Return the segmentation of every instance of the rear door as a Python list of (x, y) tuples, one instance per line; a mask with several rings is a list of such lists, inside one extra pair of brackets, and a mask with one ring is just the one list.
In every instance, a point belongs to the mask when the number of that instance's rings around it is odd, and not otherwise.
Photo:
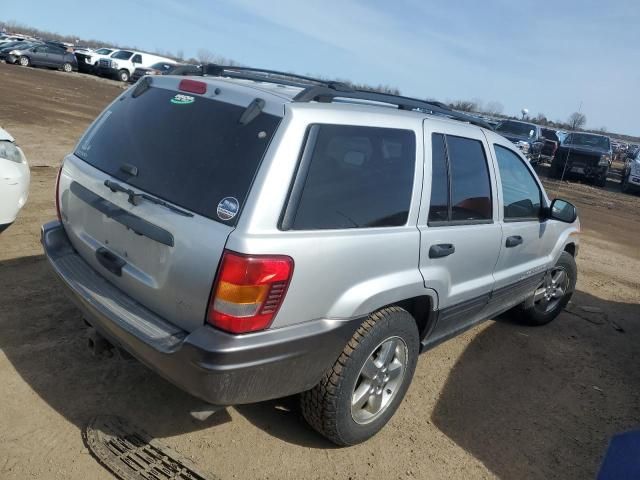
[(133, 88), (126, 92), (107, 108), (80, 140), (73, 154), (66, 158), (60, 181), (61, 214), (67, 234), (78, 252), (96, 271), (136, 300), (169, 321), (187, 330), (192, 330), (203, 324), (211, 287), (228, 236), (236, 224), (255, 174), (281, 119), (273, 105), (247, 122), (240, 123), (240, 118), (254, 98), (249, 90), (235, 91), (230, 87), (223, 88), (215, 98), (177, 90), (178, 81), (166, 77), (154, 80), (152, 87), (135, 94)]
[(64, 62), (64, 57), (65, 51), (61, 48), (56, 47), (52, 46), (47, 46), (47, 65), (54, 67), (60, 67)]
[(542, 210), (545, 201), (542, 189), (529, 164), (508, 145), (496, 143), (490, 146), (498, 167), (499, 191), (504, 207), (499, 213), (503, 232), (500, 255), (494, 272), (495, 286), (491, 301), (490, 310), (494, 312), (501, 311), (519, 303), (539, 285), (550, 260), (549, 253), (553, 251), (556, 234), (543, 219)]
[(446, 125), (446, 132), (439, 128), (432, 129), (426, 120), (425, 133), (426, 178), (431, 180), (425, 184), (419, 227), (421, 234), (420, 268), (427, 287), (433, 288), (438, 292), (440, 316), (431, 338), (434, 342), (439, 338), (447, 337), (472, 325), (481, 319), (481, 315), (488, 302), (494, 284), (493, 271), (499, 255), (502, 232), (497, 220), (496, 207), (497, 203), (494, 174), (484, 137), (480, 129), (465, 125)]
[(47, 48), (45, 45), (41, 45), (32, 49), (30, 54), (29, 54), (31, 62), (34, 66), (49, 66), (47, 55)]

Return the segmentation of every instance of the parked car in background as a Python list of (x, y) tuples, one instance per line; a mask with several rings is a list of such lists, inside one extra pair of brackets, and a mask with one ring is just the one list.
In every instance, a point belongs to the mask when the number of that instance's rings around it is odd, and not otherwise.
[(621, 188), (622, 192), (635, 193), (640, 192), (640, 150), (635, 149), (635, 155), (626, 159), (624, 168), (622, 173)]
[(537, 163), (540, 159), (545, 140), (542, 134), (540, 126), (531, 123), (513, 120), (504, 120), (496, 126), (495, 131), (499, 133), (515, 144), (532, 163)]
[[(299, 393), (302, 414), (312, 427), (338, 445), (354, 445), (371, 437), (391, 419), (411, 383), (419, 354), (487, 319), (514, 308), (520, 321), (533, 325), (548, 324), (565, 308), (575, 290), (579, 224), (575, 207), (564, 200), (550, 200), (531, 165), (511, 142), (487, 128), (487, 123), (436, 103), (361, 90), (299, 77), (287, 86), (267, 73), (219, 67), (204, 77), (153, 76), (122, 93), (92, 124), (62, 164), (55, 192), (58, 219), (42, 227), (41, 239), (48, 262), (89, 323), (94, 346), (112, 342), (193, 395), (218, 406), (252, 403)], [(498, 344), (494, 361), (504, 360)]]
[(16, 145), (13, 137), (5, 130), (0, 127), (0, 233), (15, 221), (16, 217), (20, 210), (26, 203), (28, 196), (30, 180), (30, 173), (27, 161), (25, 156), (21, 149)]
[(79, 71), (85, 73), (94, 73), (98, 66), (99, 59), (107, 58), (118, 49), (112, 48), (101, 48), (93, 51), (78, 51), (74, 52), (77, 59), (78, 67)]
[(172, 70), (168, 73), (164, 73), (164, 75), (168, 74), (173, 75), (194, 75), (203, 76), (203, 69), (202, 65), (185, 64), (187, 65), (178, 65)]
[(4, 36), (0, 36), (0, 45), (11, 42), (20, 42), (32, 40), (31, 38), (22, 36), (8, 35), (2, 35)]
[(0, 45), (0, 59), (8, 63), (13, 63), (17, 60), (17, 56), (12, 56), (10, 60), (8, 57), (13, 50), (24, 50), (34, 46), (40, 45), (42, 42), (34, 42), (30, 41), (28, 42), (10, 42)]
[(159, 62), (176, 63), (170, 59), (163, 57), (146, 53), (129, 50), (118, 50), (112, 54), (107, 58), (101, 58), (98, 63), (98, 66), (96, 71), (98, 75), (114, 78), (124, 82), (128, 82), (130, 77), (132, 76), (136, 68), (147, 68)]
[(542, 157), (548, 160), (552, 160), (558, 147), (561, 143), (559, 138), (555, 130), (547, 128), (542, 127), (541, 129), (543, 140), (544, 138), (544, 144), (541, 151), (541, 157)]
[(133, 83), (137, 81), (141, 77), (147, 75), (159, 75), (170, 74), (172, 70), (179, 66), (179, 65), (174, 62), (163, 61), (155, 63), (149, 67), (139, 67), (135, 69), (129, 80), (129, 81)]
[(581, 176), (592, 181), (600, 187), (605, 187), (612, 158), (612, 149), (609, 137), (596, 134), (572, 132), (565, 139), (557, 151), (551, 164), (550, 175), (555, 178), (560, 178), (569, 173)]
[(18, 63), (22, 66), (44, 67), (61, 69), (66, 72), (71, 72), (77, 69), (77, 60), (73, 53), (69, 52), (65, 49), (54, 45), (40, 44), (41, 45), (32, 46), (26, 49), (11, 50), (7, 57), (7, 61), (11, 63)]

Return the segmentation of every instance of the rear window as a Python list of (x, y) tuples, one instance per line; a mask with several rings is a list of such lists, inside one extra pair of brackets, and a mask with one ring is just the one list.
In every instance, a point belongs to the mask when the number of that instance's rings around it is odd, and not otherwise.
[[(77, 146), (75, 154), (86, 162), (108, 174), (142, 190), (201, 215), (234, 226), (262, 158), (281, 118), (262, 112), (244, 126), (239, 123), (244, 107), (174, 91), (153, 87), (136, 98), (126, 95), (109, 107), (86, 133)], [(138, 168), (137, 177), (126, 173), (128, 165)]]
[(407, 221), (411, 198), (415, 168), (416, 150), (415, 134), (408, 130), (372, 127), (333, 125), (313, 125), (309, 137), (316, 139), (307, 144), (306, 149), (311, 149), (310, 163), (300, 168), (308, 168), (295, 214), (290, 228), (297, 230), (340, 229), (372, 227), (389, 227), (405, 225)]

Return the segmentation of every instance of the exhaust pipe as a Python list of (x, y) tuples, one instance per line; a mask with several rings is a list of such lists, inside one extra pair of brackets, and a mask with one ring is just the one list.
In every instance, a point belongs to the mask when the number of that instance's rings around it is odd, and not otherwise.
[(94, 328), (90, 327), (88, 330), (88, 346), (95, 357), (99, 356), (104, 355), (108, 357), (113, 357), (113, 348), (115, 347), (98, 332)]

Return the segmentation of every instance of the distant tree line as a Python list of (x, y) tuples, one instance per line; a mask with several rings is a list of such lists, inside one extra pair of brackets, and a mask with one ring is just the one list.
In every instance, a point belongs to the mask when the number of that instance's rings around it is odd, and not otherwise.
[[(0, 30), (21, 34), (44, 39), (57, 41), (90, 48), (98, 48), (107, 46), (125, 49), (142, 50), (134, 46), (110, 43), (94, 39), (85, 39), (72, 35), (65, 35), (54, 32), (42, 30), (12, 21), (0, 21)], [(503, 115), (504, 106), (498, 101), (490, 101), (485, 103), (478, 99), (471, 100), (457, 100), (448, 102), (449, 106), (454, 109), (460, 111), (483, 114), (498, 118), (510, 118), (514, 119), (518, 117)], [(199, 63), (214, 63), (233, 66), (241, 66), (239, 62), (203, 48), (198, 50), (196, 57), (185, 58), (184, 52), (180, 50), (175, 52), (158, 50), (150, 52), (183, 62), (198, 64)], [(525, 116), (524, 118), (540, 125), (566, 130), (583, 130), (586, 124), (586, 116), (579, 112), (573, 112), (566, 121), (551, 121), (542, 113), (538, 113), (535, 117)], [(383, 84), (373, 85), (358, 83), (345, 79), (333, 79), (357, 89), (400, 95), (400, 90), (396, 87)], [(626, 141), (640, 142), (640, 137), (635, 137), (624, 135), (614, 135)], [(607, 133), (606, 126), (589, 132)], [(315, 76), (324, 80), (331, 80), (325, 77)]]
[[(608, 134), (607, 128), (603, 126), (596, 129), (586, 129), (587, 118), (585, 114), (580, 112), (573, 112), (566, 121), (558, 120), (553, 121), (548, 119), (544, 113), (539, 113), (534, 116), (525, 115), (524, 117), (509, 116), (502, 113), (503, 107), (500, 102), (492, 101), (485, 104), (479, 100), (475, 99), (473, 100), (461, 100), (449, 101), (448, 105), (455, 110), (485, 115), (496, 118), (512, 119), (529, 121), (540, 125), (560, 130), (575, 131), (583, 131), (602, 134)], [(624, 141), (631, 142), (640, 143), (640, 137), (620, 134), (609, 134), (611, 136)]]
[[(42, 39), (57, 41), (90, 48), (111, 47), (141, 51), (143, 50), (133, 45), (127, 45), (115, 43), (108, 43), (100, 40), (92, 39), (86, 39), (71, 35), (65, 35), (54, 32), (42, 30), (12, 21), (4, 21), (0, 20), (0, 30), (5, 30), (12, 33), (16, 33)], [(177, 61), (196, 64), (207, 63), (214, 63), (222, 65), (235, 66), (241, 66), (241, 63), (227, 57), (223, 56), (204, 48), (198, 49), (196, 57), (185, 58), (184, 52), (180, 50), (173, 52), (165, 50), (156, 50), (149, 52), (173, 59)], [(387, 85), (377, 85), (377, 86), (354, 82), (344, 79), (335, 79), (356, 89), (358, 89), (400, 95), (400, 89)]]

